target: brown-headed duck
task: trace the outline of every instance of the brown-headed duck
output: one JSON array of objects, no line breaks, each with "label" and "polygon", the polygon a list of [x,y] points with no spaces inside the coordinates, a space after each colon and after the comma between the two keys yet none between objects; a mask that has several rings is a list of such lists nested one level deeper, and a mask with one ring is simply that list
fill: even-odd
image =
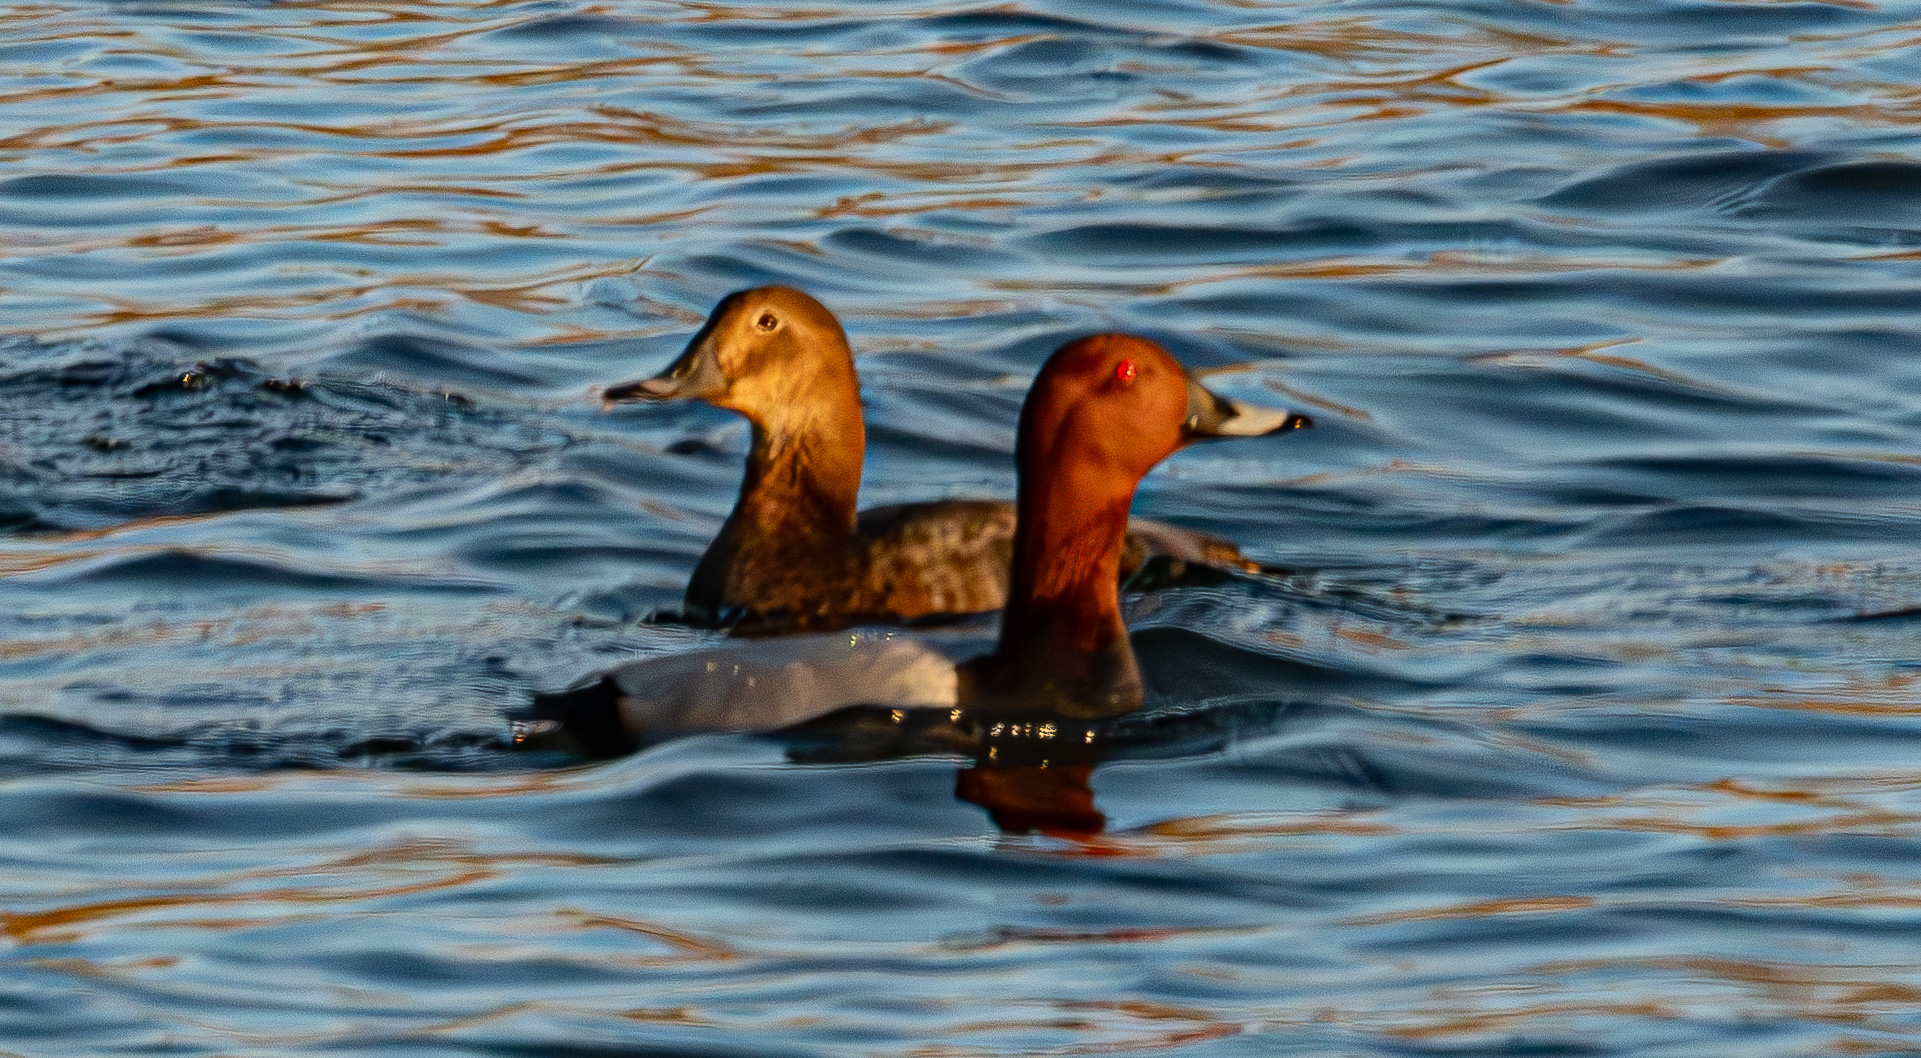
[{"label": "brown-headed duck", "polygon": [[1141,705],[1144,687],[1119,609],[1119,571],[1130,506],[1140,480],[1156,463],[1198,437],[1259,435],[1291,428],[1292,414],[1227,402],[1204,388],[1158,345],[1140,337],[1112,334],[1079,339],[1059,349],[1042,368],[1021,410],[1016,451],[1018,477],[1011,585],[994,650],[958,663],[927,640],[907,633],[866,631],[747,641],[630,663],[582,690],[537,696],[534,711],[516,730],[520,738],[562,730],[575,748],[591,756],[611,756],[672,737],[703,732],[781,729],[855,705],[891,708],[897,722],[910,710],[934,710],[957,725],[1035,716],[1087,721],[1129,713]]},{"label": "brown-headed duck", "polygon": [[[931,616],[982,613],[999,609],[1005,601],[1015,529],[1015,505],[1006,501],[946,500],[857,509],[865,440],[857,377],[849,343],[837,317],[817,300],[788,286],[770,286],[736,292],[723,299],[677,360],[658,376],[607,388],[606,401],[699,399],[742,415],[751,423],[751,445],[737,504],[695,569],[684,596],[688,618],[712,623],[725,614],[745,615],[748,631],[816,630]],[[1180,565],[1247,571],[1257,569],[1228,541],[1162,523],[1136,519],[1129,525],[1116,576],[1129,576],[1148,559],[1161,554]],[[1192,414],[1235,423],[1238,404],[1212,396]],[[1291,427],[1310,425],[1305,415],[1279,420]]]}]

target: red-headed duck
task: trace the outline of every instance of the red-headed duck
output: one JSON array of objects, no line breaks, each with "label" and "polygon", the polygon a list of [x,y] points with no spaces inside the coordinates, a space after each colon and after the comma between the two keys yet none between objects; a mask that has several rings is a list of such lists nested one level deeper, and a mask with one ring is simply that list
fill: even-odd
[{"label": "red-headed duck", "polygon": [[[1015,523],[1015,505],[1004,501],[948,500],[887,506],[856,512],[865,441],[857,378],[849,342],[834,313],[805,293],[782,285],[739,291],[723,299],[677,360],[658,376],[607,388],[606,401],[699,399],[742,415],[751,423],[751,445],[737,504],[695,569],[684,596],[687,617],[711,623],[725,614],[745,615],[745,630],[816,630],[931,616],[981,613],[1001,609],[1006,597]],[[1132,521],[1115,575],[1128,576],[1152,556],[1163,555],[1180,564],[1247,571],[1256,568],[1228,541],[1161,523]],[[1221,397],[1205,411],[1218,418],[1238,407]],[[1283,419],[1290,427],[1310,424],[1304,415]]]},{"label": "red-headed duck", "polygon": [[537,697],[533,716],[516,730],[522,736],[563,728],[579,750],[594,756],[617,755],[640,745],[694,732],[783,729],[853,705],[891,707],[897,720],[908,710],[938,709],[956,724],[1041,716],[1085,721],[1117,716],[1140,707],[1144,689],[1119,608],[1118,573],[1131,500],[1142,477],[1158,462],[1195,438],[1268,434],[1294,426],[1291,414],[1228,402],[1208,391],[1159,345],[1139,337],[1111,333],[1072,341],[1047,360],[1022,407],[1017,434],[1017,524],[1013,534],[1011,586],[994,650],[958,664],[929,642],[905,633],[867,631],[742,642],[629,664],[586,689]]}]

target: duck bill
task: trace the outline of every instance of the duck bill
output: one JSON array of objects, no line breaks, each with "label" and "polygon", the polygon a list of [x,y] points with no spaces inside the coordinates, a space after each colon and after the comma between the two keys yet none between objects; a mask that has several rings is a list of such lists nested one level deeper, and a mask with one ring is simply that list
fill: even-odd
[{"label": "duck bill", "polygon": [[603,390],[603,399],[610,403],[643,400],[653,401],[708,400],[720,395],[726,389],[726,380],[719,364],[717,343],[712,335],[711,324],[695,335],[681,356],[662,372],[648,379],[620,383]]},{"label": "duck bill", "polygon": [[1313,420],[1305,414],[1247,404],[1221,396],[1207,389],[1191,375],[1188,379],[1188,415],[1184,424],[1189,439],[1201,439],[1218,437],[1253,437],[1305,428],[1313,426]]}]

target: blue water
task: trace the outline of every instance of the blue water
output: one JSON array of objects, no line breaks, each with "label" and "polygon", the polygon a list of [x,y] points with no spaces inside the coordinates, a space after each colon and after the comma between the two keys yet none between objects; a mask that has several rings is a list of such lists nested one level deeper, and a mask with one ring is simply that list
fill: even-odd
[{"label": "blue water", "polygon": [[[1764,1056],[1913,1054],[1921,1045],[1921,427],[1921,4],[1852,2],[764,3],[607,2],[47,3],[0,11],[0,842],[0,1055],[919,1055]],[[1053,346],[1098,328],[1154,334],[1229,395],[1312,412],[1315,431],[1184,451],[1147,478],[1135,511],[1231,537],[1277,572],[1128,599],[1154,696],[1124,751],[1091,772],[1093,827],[1056,835],[1000,826],[967,792],[968,762],[937,757],[862,763],[746,735],[687,740],[599,766],[509,748],[507,712],[619,660],[691,649],[712,634],[659,623],[731,503],[747,438],[741,421],[703,406],[599,410],[595,387],[657,370],[727,291],[776,280],[808,289],[843,317],[859,355],[871,437],[865,503],[1012,493],[1012,426],[1026,382]]]}]

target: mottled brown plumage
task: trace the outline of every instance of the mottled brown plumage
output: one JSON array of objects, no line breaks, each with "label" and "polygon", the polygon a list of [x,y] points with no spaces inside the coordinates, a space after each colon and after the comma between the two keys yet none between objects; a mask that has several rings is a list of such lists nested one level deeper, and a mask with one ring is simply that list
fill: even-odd
[{"label": "mottled brown plumage", "polygon": [[[853,354],[837,318],[814,298],[792,288],[771,286],[737,292],[723,299],[677,361],[655,378],[609,387],[607,401],[700,399],[745,416],[752,427],[750,452],[737,504],[694,571],[684,598],[689,617],[702,621],[737,620],[745,631],[823,630],[864,623],[989,612],[1004,605],[1016,516],[1013,502],[948,499],[856,511],[865,439]],[[1181,564],[1243,571],[1256,568],[1225,540],[1162,523],[1134,522],[1113,575],[1127,577],[1154,555]]]}]

